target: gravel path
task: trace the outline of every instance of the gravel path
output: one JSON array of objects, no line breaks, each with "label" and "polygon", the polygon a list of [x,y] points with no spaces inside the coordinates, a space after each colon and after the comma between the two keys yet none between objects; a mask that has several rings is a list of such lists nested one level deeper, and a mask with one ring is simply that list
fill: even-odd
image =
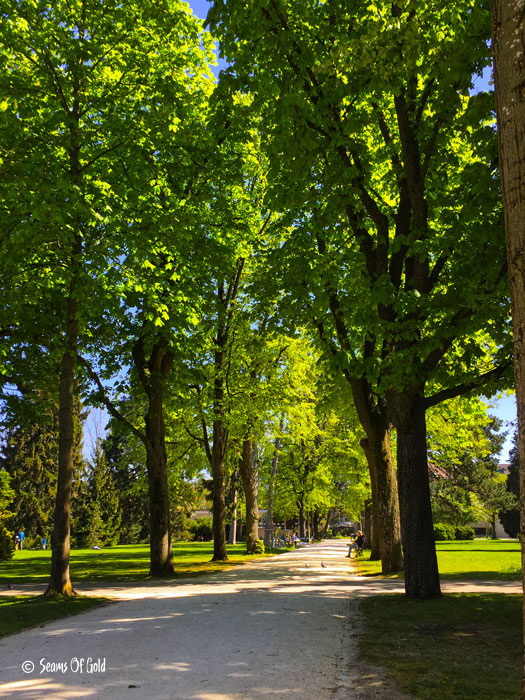
[{"label": "gravel path", "polygon": [[[381,669],[365,668],[357,660],[357,640],[361,626],[357,602],[359,596],[402,590],[402,581],[371,581],[353,576],[344,541],[325,542],[206,577],[183,581],[125,585],[79,584],[78,591],[109,596],[119,602],[0,640],[0,697],[21,700],[88,698],[115,700],[311,700],[395,700],[402,697],[384,678]],[[26,587],[18,586],[11,593],[33,592]]]}]

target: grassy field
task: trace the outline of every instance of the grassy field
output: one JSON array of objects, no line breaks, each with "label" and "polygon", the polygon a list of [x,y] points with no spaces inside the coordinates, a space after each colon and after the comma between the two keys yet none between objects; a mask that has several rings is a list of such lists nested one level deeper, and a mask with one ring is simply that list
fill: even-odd
[{"label": "grassy field", "polygon": [[[72,549],[70,567],[72,582],[86,580],[129,581],[147,579],[149,570],[149,545],[120,545],[99,550],[83,549]],[[211,562],[214,545],[210,542],[174,543],[175,576],[193,576],[225,569],[265,555],[244,555],[245,544],[228,546],[229,563]],[[49,578],[51,550],[24,550],[15,552],[12,560],[0,562],[0,587],[10,584],[31,583],[45,583]]]},{"label": "grassy field", "polygon": [[0,637],[15,633],[33,627],[37,627],[51,621],[62,618],[92,609],[108,602],[105,598],[79,596],[74,598],[62,599],[48,599],[41,596],[0,596]]},{"label": "grassy field", "polygon": [[[437,542],[436,547],[440,577],[444,580],[462,579],[467,580],[519,580],[521,563],[520,556],[520,544],[517,540],[500,539],[496,540],[486,539],[478,539],[471,541],[453,541]],[[357,561],[358,571],[361,575],[368,576],[381,575],[381,563],[376,561],[372,562],[368,560],[370,550],[365,550],[363,557]],[[389,578],[401,577],[400,573]]]},{"label": "grassy field", "polygon": [[[70,566],[73,585],[78,581],[113,581],[117,582],[149,579],[149,545],[123,545],[99,550],[83,549],[72,549]],[[0,637],[10,634],[101,605],[106,599],[79,596],[68,600],[46,599],[40,596],[0,596]],[[265,555],[245,555],[245,544],[227,547],[231,562],[211,562],[213,544],[208,541],[174,544],[175,577],[196,576],[225,569]],[[0,562],[0,591],[7,589],[8,584],[45,584],[49,578],[51,554],[50,550],[24,550],[15,552],[12,560]]]},{"label": "grassy field", "polygon": [[418,700],[442,700],[447,697],[462,700],[518,700],[520,696],[521,642],[521,596],[498,594],[453,594],[436,601],[413,602],[400,595],[381,595],[361,600],[365,620],[364,633],[360,641],[360,651],[364,661],[386,668],[402,690]]}]

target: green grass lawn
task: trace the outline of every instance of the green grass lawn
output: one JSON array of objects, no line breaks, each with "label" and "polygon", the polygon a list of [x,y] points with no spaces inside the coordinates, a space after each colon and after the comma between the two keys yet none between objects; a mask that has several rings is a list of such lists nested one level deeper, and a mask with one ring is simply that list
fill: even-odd
[{"label": "green grass lawn", "polygon": [[[437,542],[436,547],[440,577],[444,580],[462,579],[467,580],[483,579],[496,580],[519,580],[521,575],[520,543],[516,540],[500,539],[495,540],[487,539],[477,539],[472,541],[453,541]],[[357,562],[358,574],[372,576],[381,574],[381,563],[376,561],[372,562],[367,559],[371,550],[365,550],[364,554]],[[393,574],[389,578],[401,577],[403,574]]]},{"label": "green grass lawn", "polygon": [[[86,580],[129,581],[149,578],[149,545],[120,545],[99,550],[85,549],[72,549],[70,566],[72,582]],[[209,561],[213,555],[213,542],[191,542],[189,543],[176,543],[173,547],[176,576],[193,576],[220,570],[267,555],[246,555],[244,543],[228,547],[229,563]],[[51,550],[24,550],[14,552],[13,559],[0,562],[0,592],[7,584],[32,583],[44,583],[49,579]]]},{"label": "green grass lawn", "polygon": [[79,596],[65,599],[51,598],[45,598],[41,596],[0,596],[0,637],[15,633],[25,629],[42,625],[48,622],[92,609],[108,602],[105,598]]},{"label": "green grass lawn", "polygon": [[439,600],[413,602],[400,595],[384,594],[361,600],[365,620],[364,633],[360,642],[360,651],[364,661],[387,668],[390,674],[397,682],[400,688],[418,700],[442,700],[447,697],[462,700],[519,700],[521,685],[521,596],[498,594],[460,594],[448,595]]},{"label": "green grass lawn", "polygon": [[[99,550],[85,549],[72,549],[70,567],[73,585],[78,581],[113,581],[117,582],[149,579],[149,545],[123,545]],[[103,603],[106,599],[80,596],[69,599],[47,599],[41,596],[0,596],[0,637],[92,608]],[[213,551],[213,542],[193,542],[189,543],[178,543],[174,544],[175,576],[182,577],[195,576],[225,569],[267,555],[246,555],[244,543],[228,547],[229,562],[211,562]],[[45,584],[49,578],[51,554],[50,550],[24,550],[15,552],[12,560],[0,562],[0,591],[7,589],[7,584]]]}]

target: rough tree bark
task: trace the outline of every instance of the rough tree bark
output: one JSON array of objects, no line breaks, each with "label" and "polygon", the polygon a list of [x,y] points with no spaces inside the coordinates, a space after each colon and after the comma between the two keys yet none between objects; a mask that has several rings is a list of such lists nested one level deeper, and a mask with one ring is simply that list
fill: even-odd
[{"label": "rough tree bark", "polygon": [[[377,458],[374,457],[372,450],[369,450],[370,441],[366,438],[360,441],[360,445],[364,452],[366,457],[370,475],[371,495],[369,514],[371,522],[370,525],[370,538],[367,540],[370,544],[371,549],[370,560],[375,561],[381,560],[381,528],[379,516],[379,503],[383,496],[378,492],[377,465]],[[388,473],[389,469],[388,467],[384,470]]]},{"label": "rough tree bark", "polygon": [[299,538],[305,538],[305,516],[304,505],[304,501],[302,498],[297,502],[298,508],[299,532]]},{"label": "rough tree bark", "polygon": [[371,476],[373,507],[373,528],[379,541],[383,574],[399,571],[403,568],[401,544],[400,516],[397,481],[391,449],[389,423],[387,417],[386,404],[379,399],[374,406],[370,399],[370,391],[366,382],[352,379],[351,386],[358,416],[366,435],[361,444],[365,452]]},{"label": "rough tree bark", "polygon": [[150,575],[155,576],[167,576],[174,572],[171,542],[169,498],[167,471],[167,457],[165,445],[165,428],[163,414],[163,390],[164,382],[171,368],[173,361],[173,353],[168,353],[163,349],[158,348],[152,359],[147,413],[145,422],[146,434],[149,444],[146,451],[146,463],[148,476],[150,521]]},{"label": "rough tree bark", "polygon": [[405,592],[408,597],[416,599],[431,599],[441,597],[439,577],[432,522],[426,436],[425,400],[422,391],[396,395],[394,400],[396,405],[395,422],[397,433],[397,463],[405,580]]},{"label": "rough tree bark", "polygon": [[[224,384],[225,350],[228,340],[228,326],[226,322],[219,320],[214,357],[215,378],[213,392],[214,400],[213,443],[211,453],[212,490],[212,512],[213,518],[212,527],[214,547],[212,561],[228,561],[226,542],[225,523],[226,508],[225,503],[225,459],[228,437],[225,422],[225,407],[224,403],[225,395]],[[225,304],[224,291],[224,285],[220,284],[218,292],[218,300],[221,305]]]},{"label": "rough tree bark", "polygon": [[75,294],[80,266],[80,258],[82,250],[82,240],[80,234],[76,235],[71,257],[71,276],[66,316],[66,346],[61,362],[59,393],[59,444],[57,488],[54,515],[54,524],[51,543],[52,551],[50,580],[45,595],[58,594],[68,596],[77,595],[71,584],[69,570],[70,548],[70,514],[74,458],[74,397],[76,370],[76,356],[79,327],[78,315],[79,311],[79,304]]},{"label": "rough tree bark", "polygon": [[312,518],[312,535],[315,540],[319,540],[319,527],[320,517],[318,509],[316,507],[313,513]]},{"label": "rough tree bark", "polygon": [[328,511],[323,529],[321,533],[321,537],[323,538],[327,537],[330,524],[331,518],[334,512],[334,508],[330,508]]},{"label": "rough tree bark", "polygon": [[136,341],[132,349],[133,363],[146,397],[145,431],[139,430],[117,407],[108,397],[100,378],[83,357],[79,357],[90,377],[99,388],[99,398],[112,416],[126,425],[129,429],[143,444],[146,452],[146,463],[148,479],[148,487],[150,527],[150,574],[156,576],[170,576],[173,572],[173,558],[171,546],[169,496],[167,473],[167,459],[165,443],[164,404],[164,386],[173,365],[174,355],[170,349],[167,340],[158,335],[155,339],[148,358],[145,355],[145,337],[141,336]]},{"label": "rough tree bark", "polygon": [[[267,513],[265,535],[265,548],[270,546],[273,533],[273,509],[275,490],[275,485],[277,472],[279,452],[281,441],[280,435],[278,435],[275,440],[274,447],[274,452],[272,460],[271,471],[268,487],[268,498]],[[284,423],[284,419],[282,416],[280,423],[279,431],[282,431]]]},{"label": "rough tree bark", "polygon": [[229,544],[234,545],[237,543],[237,513],[238,493],[237,482],[238,476],[238,472],[236,469],[232,475],[231,482],[232,515],[228,541]]},{"label": "rough tree bark", "polygon": [[[81,222],[77,216],[76,227],[69,260],[70,281],[66,306],[65,333],[65,346],[61,361],[59,392],[59,444],[57,490],[55,503],[50,580],[45,595],[59,594],[69,596],[75,595],[70,579],[69,569],[70,547],[70,515],[74,453],[74,395],[76,378],[77,349],[79,330],[79,315],[80,307],[77,295],[81,268],[82,246]],[[80,145],[79,131],[80,109],[80,85],[77,79],[74,88],[74,100],[71,113],[71,123],[69,135],[69,178],[72,185],[77,189],[82,182],[82,170],[80,162]]]},{"label": "rough tree bark", "polygon": [[[514,347],[514,368],[518,415],[518,447],[520,471],[520,518],[522,557],[522,578],[525,593],[525,494],[525,28],[525,0],[492,0],[494,70],[499,146],[499,163],[502,181],[509,282],[512,308]],[[524,595],[523,620],[523,658],[521,699],[525,700],[525,599]]]},{"label": "rough tree bark", "polygon": [[236,299],[244,266],[244,259],[240,258],[237,264],[234,277],[226,287],[224,281],[219,283],[217,289],[217,332],[215,340],[214,365],[215,376],[213,390],[213,444],[210,456],[212,479],[212,510],[213,520],[212,527],[214,547],[212,561],[228,561],[227,555],[225,521],[226,514],[225,461],[228,438],[228,433],[226,422],[225,389],[226,350],[229,340],[230,330],[234,312],[234,303]]},{"label": "rough tree bark", "polygon": [[247,553],[254,553],[256,541],[258,540],[258,524],[259,520],[258,503],[258,494],[259,480],[254,451],[254,444],[251,438],[244,438],[242,448],[242,453],[239,465],[244,490],[246,505],[246,533],[245,537]]},{"label": "rough tree bark", "polygon": [[212,561],[228,561],[226,544],[225,523],[225,516],[226,512],[225,503],[225,456],[227,440],[227,432],[222,417],[214,419],[213,426],[212,467],[213,491],[212,502],[213,520],[212,529],[214,547]]},{"label": "rough tree bark", "polygon": [[370,499],[365,502],[364,507],[363,529],[365,537],[365,541],[368,543],[372,542],[373,535],[372,516],[372,500]]},{"label": "rough tree bark", "polygon": [[163,412],[164,385],[173,365],[174,355],[169,349],[167,341],[162,338],[157,339],[147,360],[144,353],[145,338],[140,337],[133,347],[133,358],[135,367],[147,398],[147,405],[145,417],[145,435],[140,436],[146,450],[146,463],[148,479],[148,485],[150,528],[150,575],[159,577],[171,575],[174,570],[171,544],[169,498],[167,471],[167,459],[165,443],[165,428]]}]

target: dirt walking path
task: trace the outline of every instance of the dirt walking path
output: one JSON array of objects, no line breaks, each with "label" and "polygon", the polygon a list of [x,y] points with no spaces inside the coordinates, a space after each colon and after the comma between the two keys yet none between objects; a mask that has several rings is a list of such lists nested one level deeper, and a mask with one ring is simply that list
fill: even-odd
[{"label": "dirt walking path", "polygon": [[[360,626],[357,598],[366,595],[402,590],[402,581],[370,581],[353,575],[344,541],[330,541],[197,579],[140,584],[79,584],[79,592],[109,596],[118,602],[0,640],[0,699],[25,700],[80,698],[145,700],[373,700],[402,698],[377,669],[365,669],[357,661],[357,642]],[[29,592],[28,588],[18,585],[13,593]]]}]

